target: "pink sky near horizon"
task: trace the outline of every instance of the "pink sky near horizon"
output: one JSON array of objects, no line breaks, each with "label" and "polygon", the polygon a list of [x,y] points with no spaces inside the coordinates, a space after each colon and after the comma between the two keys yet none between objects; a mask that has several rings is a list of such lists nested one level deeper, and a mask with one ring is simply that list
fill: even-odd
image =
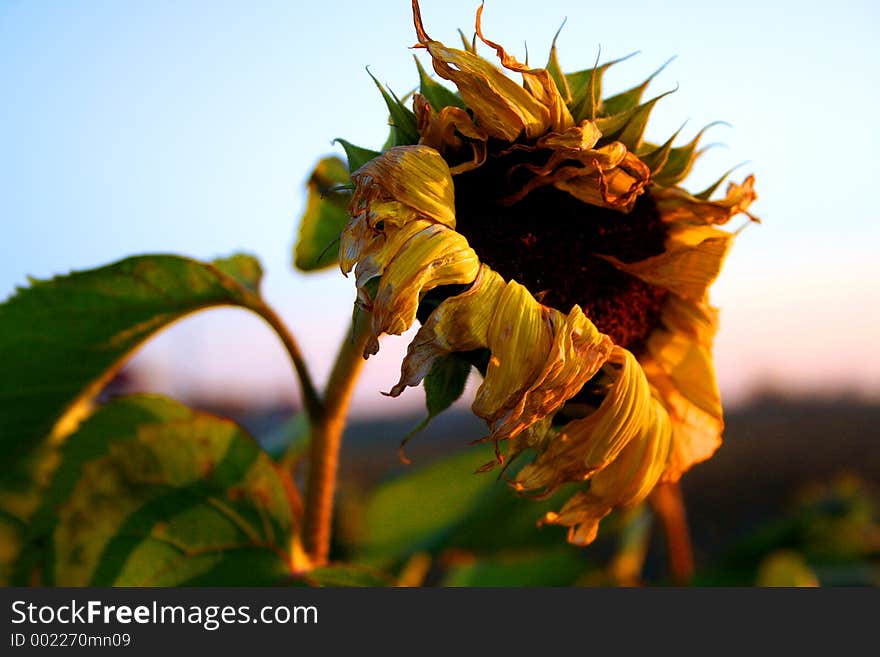
[{"label": "pink sky near horizon", "polygon": [[[862,288],[858,299],[839,294],[843,281],[834,281],[834,272],[816,266],[810,258],[768,264],[763,270],[748,270],[746,258],[737,258],[737,244],[713,289],[712,302],[721,309],[721,324],[715,347],[716,370],[724,402],[733,406],[757,392],[770,390],[793,395],[825,395],[850,394],[880,400],[880,360],[870,348],[880,331],[880,319],[876,312],[880,299],[877,286]],[[152,380],[153,388],[176,396],[215,396],[239,398],[258,405],[281,401],[298,403],[298,389],[281,346],[261,320],[242,311],[220,309],[181,323],[147,346],[134,362]],[[380,395],[397,381],[401,359],[416,328],[401,336],[384,336],[379,354],[366,362],[353,402],[353,413],[362,416],[409,414],[424,409],[422,389],[408,390],[397,400]],[[281,306],[281,313],[297,334],[317,382],[325,381],[348,319],[351,305],[344,303],[344,293],[354,283],[338,274],[339,302],[320,310],[327,323],[298,322],[295,312]],[[759,240],[762,226],[750,226],[740,240]],[[480,380],[473,375],[461,404],[468,402]],[[335,269],[317,276],[328,278],[338,276]],[[866,266],[863,276],[872,274]]]}]

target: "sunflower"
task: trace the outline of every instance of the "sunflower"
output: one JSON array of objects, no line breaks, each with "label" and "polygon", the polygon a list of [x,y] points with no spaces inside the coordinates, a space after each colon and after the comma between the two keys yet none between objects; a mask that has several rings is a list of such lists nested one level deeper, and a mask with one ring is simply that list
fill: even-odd
[{"label": "sunflower", "polygon": [[[720,444],[724,421],[711,353],[718,313],[708,302],[707,291],[720,269],[735,234],[717,227],[746,210],[755,198],[752,175],[741,184],[730,183],[723,199],[710,200],[725,176],[703,193],[692,194],[680,187],[698,154],[699,135],[685,146],[648,143],[642,139],[651,109],[660,97],[640,102],[649,80],[631,90],[601,100],[601,76],[613,62],[570,74],[561,73],[554,42],[547,68],[529,68],[484,36],[478,8],[475,39],[457,50],[429,37],[423,25],[417,0],[412,1],[418,47],[426,50],[438,76],[455,84],[456,94],[430,79],[419,65],[422,84],[409,109],[382,90],[392,112],[392,141],[353,173],[350,218],[340,241],[340,266],[346,275],[354,268],[359,306],[370,312],[371,332],[363,357],[377,353],[381,334],[401,334],[418,320],[422,324],[409,347],[391,396],[420,383],[440,358],[465,358],[485,376],[472,404],[473,412],[485,420],[498,457],[486,469],[530,450],[536,455],[509,480],[520,493],[544,497],[570,481],[584,485],[556,512],[547,514],[542,522],[567,526],[571,543],[583,545],[594,540],[600,520],[616,508],[638,504],[662,481],[674,482],[694,464],[710,457]],[[495,51],[502,69],[476,54],[476,39]]]}]

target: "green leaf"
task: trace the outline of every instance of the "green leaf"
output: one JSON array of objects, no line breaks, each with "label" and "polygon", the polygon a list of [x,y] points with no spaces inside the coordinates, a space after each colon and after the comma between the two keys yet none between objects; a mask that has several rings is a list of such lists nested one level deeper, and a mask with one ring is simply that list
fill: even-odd
[{"label": "green leaf", "polygon": [[[363,506],[350,507],[348,511],[356,516],[349,525],[356,528],[349,537],[356,561],[384,568],[421,550],[436,554],[448,549],[486,555],[513,550],[536,550],[561,547],[578,553],[577,548],[566,546],[564,528],[536,525],[547,511],[560,509],[565,500],[576,490],[577,485],[566,485],[548,499],[536,500],[518,496],[496,472],[475,473],[478,468],[494,458],[493,446],[470,447],[434,463],[408,472],[382,484],[372,491]],[[613,522],[602,528],[601,538],[614,532]],[[507,471],[511,478],[516,471]]]},{"label": "green leaf", "polygon": [[419,93],[426,98],[434,111],[438,112],[447,106],[465,108],[464,102],[458,95],[447,88],[430,77],[414,54],[414,59],[418,70],[420,81]]},{"label": "green leaf", "polygon": [[391,136],[390,140],[392,146],[415,144],[419,142],[419,136],[415,114],[408,108],[391,92],[386,89],[367,68],[368,73],[373,80],[380,92],[390,113]]},{"label": "green leaf", "polygon": [[553,39],[546,69],[553,80],[564,102],[569,106],[572,101],[572,95],[565,75],[562,70],[558,60],[556,42],[565,24],[565,20],[558,30]]},{"label": "green leaf", "polygon": [[652,80],[668,66],[674,58],[667,60],[667,61],[644,81],[640,84],[630,89],[610,97],[601,101],[600,112],[600,116],[611,116],[631,110],[639,105],[643,94]]},{"label": "green leaf", "polygon": [[358,515],[360,533],[354,539],[354,547],[359,559],[377,565],[386,564],[417,551],[437,547],[448,533],[470,513],[474,506],[496,483],[495,477],[488,474],[474,474],[476,469],[493,456],[491,446],[481,448],[470,448],[452,457],[413,471],[379,486],[373,491],[364,508]]},{"label": "green leaf", "polygon": [[435,417],[448,408],[463,394],[472,365],[467,361],[454,354],[450,354],[436,359],[424,381],[428,416],[411,431],[401,442],[401,456],[406,460],[403,454],[403,448],[415,435],[425,429]]},{"label": "green leaf", "polygon": [[635,52],[621,58],[599,65],[598,64],[593,68],[565,75],[566,81],[571,94],[569,108],[574,119],[578,123],[586,119],[595,119],[598,115],[601,100],[602,88],[602,79],[605,73],[611,66],[624,61],[639,53]]},{"label": "green leaf", "polygon": [[582,552],[563,545],[557,548],[538,551],[515,552],[496,555],[492,557],[478,559],[471,563],[456,566],[450,569],[443,581],[443,586],[454,587],[526,586],[572,586],[586,572],[591,569],[591,565]]},{"label": "green leaf", "polygon": [[228,257],[216,259],[212,261],[213,266],[236,281],[244,288],[248,290],[256,296],[260,296],[260,285],[263,273],[261,266],[257,258],[250,255],[238,253]]},{"label": "green leaf", "polygon": [[0,382],[0,451],[6,463],[6,476],[12,463],[24,463],[28,454],[39,448],[55,426],[84,411],[86,404],[115,373],[135,348],[167,325],[195,311],[215,306],[232,305],[253,308],[262,303],[257,293],[261,271],[258,262],[247,256],[237,256],[211,265],[175,255],[135,256],[107,266],[34,283],[28,289],[21,289],[0,307],[0,358],[5,372]]},{"label": "green leaf", "polygon": [[332,564],[328,566],[314,569],[302,576],[304,582],[313,587],[385,587],[393,585],[393,581],[388,577],[371,569],[362,566],[349,564]]},{"label": "green leaf", "polygon": [[680,133],[684,126],[683,124],[666,142],[659,146],[653,144],[643,143],[639,149],[638,155],[645,165],[649,168],[653,176],[662,170],[666,163],[672,148],[672,145]]},{"label": "green leaf", "polygon": [[743,162],[725,171],[719,178],[702,191],[692,195],[698,199],[704,201],[710,200],[712,196],[721,184],[736,170],[747,163]]},{"label": "green leaf", "polygon": [[789,550],[779,550],[766,556],[760,563],[755,585],[761,587],[819,587],[819,581],[815,573],[810,567],[803,555],[795,551]]},{"label": "green leaf", "polygon": [[661,98],[674,92],[676,90],[670,90],[634,108],[622,113],[597,119],[596,124],[602,134],[599,144],[603,145],[615,141],[620,141],[631,151],[636,151],[641,144],[644,132],[651,113],[655,105]]},{"label": "green leaf", "polygon": [[705,126],[687,145],[671,149],[664,167],[658,174],[655,179],[657,183],[667,186],[672,186],[682,181],[686,178],[699,155],[697,147],[704,133],[710,128],[724,122],[717,121]]},{"label": "green leaf", "polygon": [[334,156],[321,159],[316,166],[307,183],[308,195],[306,208],[301,220],[294,253],[294,266],[303,271],[314,271],[334,266],[338,261],[340,235],[349,221],[349,203],[351,191],[340,187],[350,183],[349,173],[344,162],[339,157]]},{"label": "green leaf", "polygon": [[48,574],[51,582],[60,586],[229,585],[274,583],[288,574],[289,548],[293,522],[285,490],[271,461],[251,437],[232,421],[201,413],[160,396],[136,396],[117,399],[100,409],[64,444],[62,462],[34,522],[33,539],[43,538],[54,549]]},{"label": "green leaf", "polygon": [[345,151],[348,162],[348,167],[349,173],[353,173],[369,161],[380,155],[379,152],[357,146],[341,138],[336,138],[333,143],[339,143]]},{"label": "green leaf", "polygon": [[23,553],[29,530],[28,520],[40,505],[42,488],[46,486],[58,462],[57,450],[54,445],[44,444],[11,467],[7,463],[0,475],[0,585],[4,586],[18,583],[25,585],[32,583],[28,577],[20,578],[16,576],[16,562]]},{"label": "green leaf", "polygon": [[431,418],[435,417],[440,413],[450,407],[463,393],[471,368],[470,362],[451,354],[437,359],[434,363],[424,382],[427,409]]}]

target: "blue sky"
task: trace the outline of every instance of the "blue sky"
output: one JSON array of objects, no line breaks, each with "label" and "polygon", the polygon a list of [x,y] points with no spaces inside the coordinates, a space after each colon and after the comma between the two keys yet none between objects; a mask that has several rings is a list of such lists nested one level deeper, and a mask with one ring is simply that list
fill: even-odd
[{"label": "blue sky", "polygon": [[[8,296],[29,275],[40,277],[96,266],[136,253],[175,252],[206,259],[242,250],[259,255],[266,269],[265,294],[292,326],[321,380],[350,317],[353,283],[334,270],[312,276],[293,272],[288,261],[298,219],[304,205],[304,182],[318,157],[335,150],[334,137],[377,148],[385,139],[388,116],[364,66],[402,95],[417,82],[410,46],[415,42],[408,2],[101,2],[0,0],[0,220],[3,226],[0,297]],[[590,3],[556,0],[536,2],[489,0],[483,17],[486,34],[522,58],[526,41],[532,63],[544,63],[552,35],[567,16],[558,44],[564,69],[591,67],[600,45],[604,60],[639,50],[642,54],[612,69],[606,78],[610,92],[634,85],[674,54],[677,58],[652,84],[649,94],[680,87],[658,105],[647,136],[662,140],[687,120],[683,140],[716,118],[728,122],[706,136],[727,146],[708,151],[687,186],[698,190],[732,164],[750,160],[736,175],[755,172],[760,199],[753,208],[765,221],[741,234],[711,300],[723,310],[716,353],[722,390],[734,400],[760,384],[798,390],[845,386],[870,393],[880,391],[880,361],[872,344],[880,332],[877,244],[880,233],[874,175],[880,143],[876,121],[880,51],[874,43],[879,10],[869,2],[665,2]],[[237,311],[217,310],[176,325],[139,353],[138,364],[153,375],[156,388],[175,394],[207,389],[265,400],[297,394],[281,350],[260,321]],[[391,385],[407,339],[385,339],[380,355],[369,363],[355,400],[361,412],[390,412],[421,403],[418,393],[394,403],[377,394]],[[457,44],[456,27],[471,31],[477,2],[423,0],[423,15],[431,37]]]}]

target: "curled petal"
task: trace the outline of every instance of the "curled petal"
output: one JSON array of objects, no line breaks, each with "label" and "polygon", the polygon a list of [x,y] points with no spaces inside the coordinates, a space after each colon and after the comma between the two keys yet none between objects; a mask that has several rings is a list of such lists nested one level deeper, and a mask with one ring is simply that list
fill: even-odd
[{"label": "curled petal", "polygon": [[558,513],[551,512],[545,515],[543,522],[549,524],[569,526],[568,541],[576,545],[587,545],[596,539],[599,522],[615,508],[620,507],[624,508],[636,505],[643,501],[659,481],[667,463],[671,438],[671,426],[665,410],[657,400],[653,400],[646,414],[653,417],[642,424],[639,432],[621,451],[615,460],[591,478],[589,490],[579,491],[566,502]]},{"label": "curled petal", "polygon": [[594,147],[601,137],[601,133],[595,123],[589,120],[584,120],[580,125],[572,126],[561,132],[553,132],[543,136],[537,142],[538,147],[545,148],[575,156]]},{"label": "curled petal", "polygon": [[369,210],[365,210],[350,219],[348,224],[340,235],[340,267],[345,275],[349,273],[356,262],[377,251],[384,249],[389,237],[412,223],[418,216],[413,209],[393,200],[374,200],[369,205]]},{"label": "curled petal", "polygon": [[[351,175],[356,186],[350,209],[354,218],[366,213],[369,226],[374,227],[379,221],[392,222],[398,226],[416,216],[429,219],[449,228],[455,228],[454,186],[449,168],[442,156],[434,149],[424,145],[410,145],[391,148],[365,164]],[[392,202],[390,206],[381,206],[382,201]]]},{"label": "curled petal", "polygon": [[[555,186],[586,203],[629,211],[650,180],[650,169],[634,154],[627,151],[621,161],[607,169],[598,159],[592,163],[596,173],[578,177],[562,178]],[[614,142],[608,146],[623,145],[618,142]],[[598,153],[604,149],[598,149]]]},{"label": "curled petal", "polygon": [[734,236],[730,233],[708,226],[679,225],[671,229],[666,244],[666,249],[662,254],[628,264],[610,256],[602,256],[617,268],[651,284],[664,288],[687,299],[698,301],[705,299],[709,287],[718,275]]},{"label": "curled petal", "polygon": [[754,188],[754,176],[749,175],[742,184],[729,183],[725,198],[717,201],[699,200],[680,187],[659,188],[653,191],[652,195],[656,202],[658,210],[663,220],[672,223],[683,223],[697,225],[722,225],[738,214],[745,213],[753,220],[758,220],[747,212],[748,208],[757,198]]},{"label": "curled petal", "polygon": [[370,297],[366,284],[373,278],[382,274],[389,263],[412,237],[433,225],[429,220],[421,219],[411,221],[395,231],[374,233],[372,239],[363,245],[360,251],[357,265],[355,269],[356,285],[358,292],[358,298],[363,307],[371,308],[373,301]]},{"label": "curled petal", "polygon": [[421,144],[431,147],[441,153],[445,153],[449,150],[459,150],[463,145],[463,137],[467,140],[473,152],[473,160],[449,168],[453,175],[481,166],[485,161],[487,154],[487,142],[488,136],[484,130],[475,125],[469,114],[459,107],[447,106],[436,112],[422,95],[416,93],[414,103]]},{"label": "curled petal", "polygon": [[463,236],[443,225],[431,224],[408,239],[393,256],[382,273],[372,312],[372,324],[373,336],[365,348],[364,356],[378,353],[378,336],[383,333],[400,334],[407,330],[415,320],[418,305],[424,293],[438,286],[454,284],[468,284],[474,281],[480,266],[478,258]]},{"label": "curled petal", "polygon": [[428,374],[436,358],[454,351],[469,351],[487,347],[489,326],[501,294],[507,284],[500,275],[483,264],[470,288],[461,294],[446,299],[434,310],[409,345],[407,354],[402,364],[400,381],[390,391],[390,396],[398,396],[405,388],[418,385]]},{"label": "curled petal", "polygon": [[694,302],[670,295],[665,302],[661,317],[662,327],[655,330],[647,340],[645,353],[640,359],[647,378],[668,410],[672,424],[673,440],[669,465],[664,479],[675,481],[693,465],[711,457],[720,445],[724,425],[720,394],[717,387],[711,351],[713,337],[717,328],[717,311],[707,304]]},{"label": "curled petal", "polygon": [[499,296],[487,333],[487,346],[492,353],[484,380],[477,392],[472,407],[473,412],[483,418],[491,425],[503,417],[517,405],[545,364],[553,343],[553,331],[550,318],[552,310],[537,302],[527,288],[514,281],[509,281]]},{"label": "curled petal", "polygon": [[[514,204],[535,189],[550,184],[586,203],[599,206],[629,211],[650,180],[650,169],[620,142],[613,142],[597,149],[575,147],[578,137],[572,128],[567,135],[549,135],[558,138],[547,142],[556,144],[557,148],[543,166],[520,165],[535,175],[517,192],[503,199],[505,204]],[[588,130],[580,134],[586,144],[593,138]],[[590,122],[584,122],[582,129]],[[572,164],[574,160],[581,164]]]},{"label": "curled petal", "polygon": [[505,68],[522,74],[525,86],[548,110],[550,115],[549,129],[555,131],[563,131],[574,125],[574,121],[567,107],[564,99],[560,93],[552,76],[546,69],[533,69],[517,61],[515,57],[508,54],[502,46],[485,38],[482,32],[481,20],[483,9],[483,4],[477,9],[476,22],[476,35],[487,45],[495,50]]},{"label": "curled petal", "polygon": [[611,339],[599,332],[577,305],[567,315],[538,303],[527,289],[514,281],[505,283],[499,275],[484,264],[471,288],[463,293],[445,300],[431,314],[412,342],[402,366],[400,381],[391,390],[391,396],[399,395],[405,387],[417,385],[427,374],[436,358],[451,352],[488,348],[491,354],[484,381],[477,392],[473,407],[475,414],[486,419],[492,428],[489,438],[498,441],[512,438],[551,414],[578,392],[609,358],[613,347]]},{"label": "curled petal", "polygon": [[613,347],[611,339],[598,331],[594,324],[585,316],[579,306],[575,305],[567,316],[555,310],[550,314],[553,342],[542,369],[515,405],[497,426],[493,427],[490,438],[497,441],[512,438],[541,419],[551,415],[567,401],[580,391],[584,384],[592,378],[609,358]]},{"label": "curled petal", "polygon": [[526,466],[518,473],[515,483],[518,490],[551,493],[564,483],[586,480],[612,463],[632,439],[648,431],[657,418],[656,402],[640,365],[629,351],[615,345],[607,362],[618,367],[605,369],[614,377],[614,381],[598,409],[585,418],[573,420],[560,429],[558,434],[537,457],[534,462]]},{"label": "curled petal", "polygon": [[378,231],[370,227],[365,213],[358,216],[352,217],[340,236],[339,264],[343,274],[347,276],[356,263],[360,259],[361,253],[369,249],[374,240],[378,237]]},{"label": "curled petal", "polygon": [[434,69],[440,77],[452,81],[458,88],[463,100],[472,111],[478,125],[491,136],[512,142],[524,132],[527,137],[536,137],[546,132],[551,123],[550,114],[547,108],[526,89],[518,84],[488,62],[471,52],[448,48],[440,42],[432,40],[426,33],[422,23],[417,0],[413,0],[413,13],[419,44],[427,49],[432,57]]}]

